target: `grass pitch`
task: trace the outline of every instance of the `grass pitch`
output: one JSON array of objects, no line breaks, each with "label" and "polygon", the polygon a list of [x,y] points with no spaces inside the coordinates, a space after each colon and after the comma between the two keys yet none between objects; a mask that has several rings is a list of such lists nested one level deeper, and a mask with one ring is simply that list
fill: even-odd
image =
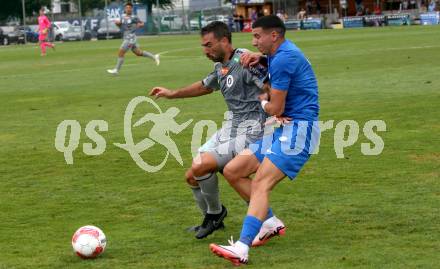
[{"label": "grass pitch", "polygon": [[[153,86],[180,87],[201,79],[212,70],[213,63],[202,55],[198,35],[140,38],[140,44],[144,50],[164,53],[159,68],[151,61],[128,54],[119,76],[113,78],[104,71],[114,66],[120,40],[58,44],[56,52],[48,51],[48,56],[42,59],[35,45],[0,47],[0,268],[230,268],[231,264],[210,254],[208,247],[210,242],[225,243],[231,234],[238,237],[246,210],[245,205],[225,181],[221,180],[222,200],[229,210],[225,230],[217,232],[205,240],[197,240],[183,229],[199,222],[201,218],[183,178],[184,171],[191,163],[190,143],[194,124],[179,134],[173,135],[184,161],[183,168],[172,157],[159,173],[147,173],[136,166],[130,155],[112,143],[124,143],[123,124],[125,107],[133,97],[146,94]],[[320,152],[310,160],[294,182],[284,181],[274,190],[271,198],[274,211],[288,226],[286,237],[272,240],[269,245],[250,251],[251,268],[437,268],[440,246],[440,124],[440,27],[387,28],[288,32],[288,36],[301,48],[310,59],[318,78],[322,120],[356,120],[360,126],[359,140],[344,151],[345,158],[337,159],[333,145],[334,129],[323,132]],[[213,120],[220,126],[226,108],[220,94],[215,93],[201,98],[157,101],[163,110],[174,105],[181,110],[176,122]],[[96,260],[81,260],[72,253],[70,239],[75,229],[89,223],[104,229],[108,240],[106,252]],[[73,154],[74,164],[68,166],[53,144],[58,123],[67,119],[77,120],[82,126],[80,145]],[[361,143],[369,141],[362,134],[363,124],[372,118],[386,121],[387,132],[378,132],[386,146],[380,156],[365,156],[361,154]],[[109,130],[101,133],[107,143],[106,151],[100,156],[86,156],[82,150],[83,143],[91,142],[84,130],[88,122],[97,119],[108,121]],[[154,146],[143,154],[144,160],[157,164],[165,155],[164,147]],[[233,35],[234,46],[251,48],[251,36],[247,34]],[[137,141],[145,137],[148,130],[145,126],[134,132]]]}]

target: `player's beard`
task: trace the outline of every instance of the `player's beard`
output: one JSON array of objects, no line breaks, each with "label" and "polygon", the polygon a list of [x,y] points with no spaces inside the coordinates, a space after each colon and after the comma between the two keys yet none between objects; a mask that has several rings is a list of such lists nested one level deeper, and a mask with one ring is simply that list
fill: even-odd
[{"label": "player's beard", "polygon": [[214,62],[223,62],[225,54],[223,51],[219,51],[217,55],[213,54],[206,54],[207,57]]},{"label": "player's beard", "polygon": [[265,55],[269,55],[267,54],[270,53],[270,49],[269,49],[265,47],[260,45],[260,46],[257,45],[256,47],[258,50],[259,51],[263,54]]}]

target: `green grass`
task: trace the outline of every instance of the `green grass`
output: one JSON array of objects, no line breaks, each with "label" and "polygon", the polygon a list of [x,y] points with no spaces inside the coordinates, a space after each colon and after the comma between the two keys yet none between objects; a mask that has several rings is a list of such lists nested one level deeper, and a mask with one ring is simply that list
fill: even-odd
[{"label": "green grass", "polygon": [[[180,87],[201,79],[212,69],[213,64],[202,55],[198,35],[186,36],[164,36],[139,39],[143,48],[153,52],[166,51],[158,68],[150,61],[129,54],[119,76],[111,77],[104,71],[114,66],[120,41],[108,41],[59,44],[55,52],[42,59],[35,45],[0,47],[0,268],[231,268],[230,264],[213,256],[208,249],[209,242],[224,243],[230,235],[238,237],[246,207],[225,181],[221,180],[222,199],[229,210],[226,230],[217,232],[205,240],[197,240],[183,229],[200,221],[200,216],[183,178],[184,169],[191,163],[190,143],[194,124],[174,138],[184,159],[183,168],[172,157],[159,173],[147,173],[137,167],[127,152],[115,147],[112,143],[123,143],[123,117],[126,106],[133,97],[146,94],[153,86]],[[295,41],[311,60],[318,77],[322,120],[355,120],[360,123],[361,132],[358,142],[344,151],[345,158],[337,160],[333,145],[334,129],[323,132],[320,153],[309,161],[295,182],[284,180],[273,192],[271,199],[275,213],[288,225],[287,235],[251,252],[250,263],[252,268],[437,268],[440,246],[440,108],[440,27],[386,28],[289,32],[288,37]],[[198,98],[157,102],[163,110],[173,105],[182,110],[176,121],[211,119],[220,124],[226,107],[219,93]],[[70,239],[76,228],[88,224],[98,225],[108,237],[108,247],[103,256],[95,260],[81,260],[72,253]],[[82,127],[80,146],[74,153],[74,165],[66,165],[62,154],[54,148],[55,131],[59,123],[66,119],[77,119]],[[386,144],[380,156],[363,156],[360,151],[361,143],[369,141],[362,135],[362,127],[369,119],[380,119],[386,122],[388,131],[379,133]],[[82,143],[90,142],[84,131],[86,124],[95,118],[109,122],[109,131],[101,133],[108,143],[105,153],[98,156],[86,156],[82,151]],[[235,47],[250,47],[251,36],[246,33],[233,36]],[[155,146],[143,156],[152,162],[159,160],[164,156],[163,148]],[[146,136],[147,129],[136,131],[137,142]]]}]

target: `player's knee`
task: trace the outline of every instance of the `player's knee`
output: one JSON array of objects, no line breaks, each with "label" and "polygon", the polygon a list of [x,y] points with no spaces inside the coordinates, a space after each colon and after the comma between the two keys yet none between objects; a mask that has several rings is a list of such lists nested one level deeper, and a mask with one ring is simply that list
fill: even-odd
[{"label": "player's knee", "polygon": [[191,169],[190,169],[186,171],[185,176],[186,181],[189,186],[193,186],[194,187],[198,186],[198,184],[196,180],[195,180],[193,175]]},{"label": "player's knee", "polygon": [[192,165],[191,169],[194,176],[202,176],[208,172],[206,168],[204,167],[203,163],[199,162],[193,162]]},{"label": "player's knee", "polygon": [[190,187],[195,187],[199,186],[197,181],[193,178],[189,178],[188,177],[187,182]]}]

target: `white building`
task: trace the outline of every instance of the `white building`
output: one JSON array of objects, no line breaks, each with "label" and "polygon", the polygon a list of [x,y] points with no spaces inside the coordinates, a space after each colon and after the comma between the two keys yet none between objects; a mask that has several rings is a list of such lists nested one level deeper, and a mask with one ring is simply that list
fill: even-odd
[{"label": "white building", "polygon": [[74,1],[72,0],[68,2],[63,2],[60,0],[52,0],[52,11],[54,14],[61,13],[78,12],[77,3],[77,1]]}]

